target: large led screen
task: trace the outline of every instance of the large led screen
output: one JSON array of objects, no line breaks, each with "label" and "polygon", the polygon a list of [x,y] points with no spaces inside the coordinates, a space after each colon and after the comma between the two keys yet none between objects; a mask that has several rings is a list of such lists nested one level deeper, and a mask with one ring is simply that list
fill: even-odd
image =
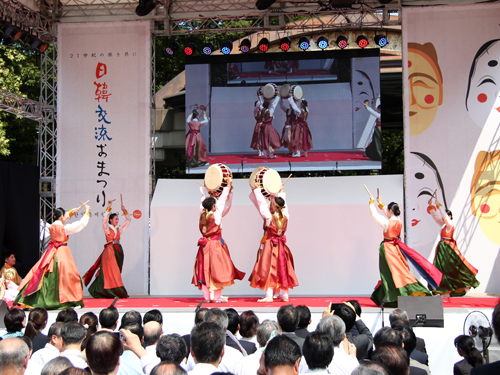
[{"label": "large led screen", "polygon": [[379,49],[361,50],[258,54],[218,56],[188,57],[186,61],[186,167],[187,173],[204,173],[211,164],[221,163],[227,165],[234,172],[252,172],[256,167],[264,165],[279,171],[381,169],[380,92]]}]

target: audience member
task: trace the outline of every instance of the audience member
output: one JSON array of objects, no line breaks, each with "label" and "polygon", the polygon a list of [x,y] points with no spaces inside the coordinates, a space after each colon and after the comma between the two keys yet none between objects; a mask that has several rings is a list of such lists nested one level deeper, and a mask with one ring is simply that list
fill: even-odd
[{"label": "audience member", "polygon": [[158,342],[163,335],[162,326],[158,321],[150,320],[144,324],[144,343],[146,351],[149,354],[156,357],[156,350]]},{"label": "audience member", "polygon": [[26,317],[24,311],[20,309],[16,308],[10,308],[6,313],[4,317],[4,323],[7,333],[1,337],[3,339],[19,337],[24,335],[22,330],[25,326],[26,322]]},{"label": "audience member", "polygon": [[401,336],[397,331],[390,327],[383,327],[375,334],[374,341],[375,351],[380,346],[387,344],[393,344],[397,346],[402,347],[402,340]]},{"label": "audience member", "polygon": [[369,360],[362,360],[364,361],[360,361],[360,365],[353,371],[351,375],[391,375],[385,366],[380,363]]},{"label": "audience member", "polygon": [[76,368],[72,367],[74,368],[68,368],[62,371],[59,375],[89,375],[89,372],[86,371],[82,369]]},{"label": "audience member", "polygon": [[39,375],[43,366],[38,365],[38,364],[31,361],[31,357],[33,353],[33,345],[31,339],[27,336],[23,335],[25,336],[18,337],[25,342],[28,347],[29,351],[27,368],[26,369],[24,374],[27,375]]},{"label": "audience member", "polygon": [[304,343],[304,338],[300,337],[295,334],[295,331],[298,326],[300,317],[297,309],[291,305],[286,305],[280,307],[277,314],[277,320],[282,330],[282,334],[286,336],[296,342],[299,346],[301,351]]},{"label": "audience member", "polygon": [[97,317],[94,313],[90,312],[87,312],[80,317],[80,324],[82,324],[87,331],[86,337],[82,343],[81,351],[85,350],[87,339],[99,329],[99,322]]},{"label": "audience member", "polygon": [[388,369],[391,374],[396,375],[407,375],[410,373],[409,358],[405,350],[400,346],[393,344],[384,344],[378,346],[373,353],[372,360],[381,363]]},{"label": "audience member", "polygon": [[257,344],[256,332],[260,322],[257,316],[252,310],[248,310],[243,312],[240,316],[240,327],[239,332],[242,340],[251,342]]},{"label": "audience member", "polygon": [[[353,343],[356,347],[356,355],[358,360],[363,359],[367,353],[370,348],[371,350],[373,343],[373,337],[371,332],[361,319],[356,313],[354,307],[349,303],[344,303],[335,308],[334,314],[340,317],[344,322],[346,326],[346,336],[349,342]],[[355,336],[352,335],[351,331],[355,325],[359,334]]]},{"label": "audience member", "polygon": [[12,337],[0,340],[0,374],[11,375],[23,375],[25,372],[29,358],[29,349],[24,341],[17,337]]},{"label": "audience member", "polygon": [[295,333],[297,336],[305,339],[310,332],[307,329],[309,325],[311,322],[311,312],[309,308],[307,306],[303,305],[299,305],[295,307],[299,313],[299,321],[297,329],[296,328]]},{"label": "audience member", "polygon": [[72,308],[66,308],[68,309],[61,310],[58,314],[56,318],[56,322],[61,322],[65,323],[72,322],[78,322],[78,315],[74,309]]},{"label": "audience member", "polygon": [[279,374],[282,375],[298,375],[299,371],[299,365],[301,357],[301,351],[299,345],[287,335],[279,335],[270,340],[266,347],[263,357],[264,357],[265,371],[267,375]]},{"label": "audience member", "polygon": [[224,355],[226,338],[225,340],[225,330],[219,325],[213,322],[203,322],[193,328],[191,332],[191,357],[193,358],[195,365],[188,373],[190,375],[208,375],[213,373],[219,371],[218,367]]},{"label": "audience member", "polygon": [[[496,375],[500,374],[500,360],[492,363],[476,367],[470,370],[471,375],[491,375],[495,374]],[[492,316],[492,322],[493,330],[498,341],[500,342],[500,299],[493,311]]]},{"label": "audience member", "polygon": [[72,362],[73,366],[82,369],[86,369],[88,366],[84,356],[82,355],[81,346],[83,341],[86,337],[87,332],[83,325],[77,322],[71,321],[72,322],[65,323],[61,330],[61,335],[63,343],[63,348],[61,356],[68,358]]},{"label": "audience member", "polygon": [[118,310],[113,306],[109,307],[101,310],[99,314],[99,321],[101,326],[101,330],[108,331],[115,331],[116,328],[118,324],[119,315]]},{"label": "audience member", "polygon": [[[200,308],[195,311],[195,319],[194,324],[196,325],[202,322],[205,314],[209,309],[207,308]],[[188,334],[181,337],[185,340],[187,347],[188,353],[190,353],[190,334]]]},{"label": "audience member", "polygon": [[240,328],[240,319],[239,315],[236,310],[232,308],[224,309],[228,317],[228,325],[226,339],[226,345],[238,350],[244,354],[250,354],[254,353],[257,349],[255,344],[248,341],[238,340],[236,336]]},{"label": "audience member", "polygon": [[161,325],[163,325],[163,317],[161,312],[157,309],[153,309],[145,313],[145,314],[142,322],[144,326],[147,322],[153,321],[157,322]]},{"label": "audience member", "polygon": [[[389,320],[391,325],[392,326],[394,322],[400,320],[400,321],[409,322],[410,320],[406,311],[402,309],[398,308],[396,308],[391,312],[389,316]],[[415,349],[415,350],[423,353],[427,353],[425,345],[425,341],[421,338],[417,338],[417,345]],[[423,363],[427,365],[429,363]]]},{"label": "audience member", "polygon": [[399,321],[393,323],[393,329],[400,333],[403,348],[407,353],[409,358],[410,368],[410,375],[430,375],[430,371],[428,366],[426,366],[410,357],[416,346],[416,337],[410,325],[406,322]]},{"label": "audience member", "polygon": [[475,343],[473,339],[469,336],[465,335],[460,335],[454,339],[454,344],[457,349],[459,355],[464,358],[464,359],[454,364],[453,375],[469,375],[472,368],[478,367],[483,364],[483,359],[481,354],[475,347]]},{"label": "audience member", "polygon": [[123,347],[118,335],[107,331],[99,331],[90,337],[87,343],[86,350],[86,355],[90,369],[93,375],[113,375],[117,373],[120,362],[120,357],[123,351]]},{"label": "audience member", "polygon": [[[133,351],[125,347],[125,349],[120,357],[120,364],[117,375],[143,375],[143,367],[140,360],[140,357],[136,355]],[[125,319],[125,324],[123,324],[124,320],[122,317],[122,325],[120,326],[120,330],[127,330],[136,336],[141,344],[143,343],[143,339],[144,333],[143,334],[142,320],[137,322],[136,317],[131,319]],[[136,314],[132,314],[131,317],[132,317]]]},{"label": "audience member", "polygon": [[47,342],[44,347],[33,354],[31,360],[41,366],[43,366],[50,361],[55,358],[59,357],[63,349],[63,341],[61,335],[61,330],[65,323],[61,322],[56,322],[51,325],[48,332],[47,338]]},{"label": "audience member", "polygon": [[186,375],[187,373],[178,363],[168,362],[162,362],[153,368],[151,375]]},{"label": "audience member", "polygon": [[123,315],[121,321],[121,326],[124,326],[129,324],[130,323],[136,323],[142,326],[142,318],[139,312],[134,310],[130,310]]},{"label": "audience member", "polygon": [[184,364],[186,363],[188,354],[187,347],[185,342],[180,335],[176,334],[169,334],[161,337],[156,347],[156,356],[163,362],[167,362],[179,364],[183,363]]},{"label": "audience member", "polygon": [[[73,367],[72,363],[66,358],[64,357],[55,357],[49,361],[44,365],[40,374],[41,375],[58,375],[63,371],[68,368]],[[60,323],[64,324],[65,323],[59,322]]]},{"label": "audience member", "polygon": [[32,340],[33,348],[33,353],[44,347],[47,342],[47,336],[42,333],[45,328],[47,324],[48,316],[47,310],[43,308],[35,308],[30,311],[28,318],[28,322],[25,329],[24,335],[28,337]]},{"label": "audience member", "polygon": [[308,335],[305,340],[303,348],[303,354],[309,369],[309,372],[329,374],[328,366],[330,365],[334,355],[334,349],[332,341],[325,335],[317,331]]}]

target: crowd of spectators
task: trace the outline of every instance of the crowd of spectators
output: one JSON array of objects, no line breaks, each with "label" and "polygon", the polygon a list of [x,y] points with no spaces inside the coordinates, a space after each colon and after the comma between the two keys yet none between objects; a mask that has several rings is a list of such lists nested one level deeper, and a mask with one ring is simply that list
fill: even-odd
[{"label": "crowd of spectators", "polygon": [[[46,337],[42,332],[47,324],[47,310],[35,309],[30,312],[27,324],[25,312],[14,307],[6,313],[4,321],[7,332],[0,341],[0,374],[5,375],[115,375],[208,375],[212,374],[259,375],[293,375],[313,373],[318,374],[347,375],[430,375],[424,340],[416,337],[405,310],[394,309],[389,316],[390,327],[384,327],[373,335],[361,319],[362,310],[357,301],[352,300],[327,308],[314,331],[311,330],[311,311],[305,306],[286,305],[279,308],[276,319],[260,321],[254,312],[246,311],[239,315],[235,309],[198,308],[195,314],[195,323],[189,335],[163,334],[163,314],[158,310],[150,310],[142,316],[138,311],[125,312],[120,321],[117,309],[112,306],[101,310],[98,316],[89,311],[79,318],[75,309],[60,310],[55,322],[49,328]],[[455,338],[455,347],[463,359],[454,365],[454,375],[480,374],[500,374],[500,362],[485,364],[471,337],[462,335]],[[493,311],[492,322],[494,333],[500,339],[500,301]]]}]

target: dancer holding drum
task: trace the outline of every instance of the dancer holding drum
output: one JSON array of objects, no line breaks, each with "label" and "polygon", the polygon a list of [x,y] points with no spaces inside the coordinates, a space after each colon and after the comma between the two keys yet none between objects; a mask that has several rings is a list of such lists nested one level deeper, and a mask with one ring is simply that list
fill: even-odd
[{"label": "dancer holding drum", "polygon": [[[202,203],[200,209],[200,217],[199,228],[202,235],[198,242],[199,247],[195,262],[192,283],[202,291],[205,302],[228,302],[221,295],[222,289],[233,284],[235,279],[242,280],[245,274],[236,269],[231,259],[227,245],[221,236],[222,226],[222,219],[230,210],[232,199],[232,176],[224,177],[229,169],[221,164],[211,166],[205,176],[205,186],[200,188],[202,195]],[[214,190],[207,188],[213,185],[213,176],[219,175],[219,186]],[[226,168],[225,172],[221,166]],[[225,186],[221,187],[224,181]],[[213,298],[210,296],[213,291]],[[213,198],[218,195],[218,199]]]},{"label": "dancer holding drum", "polygon": [[207,164],[207,148],[200,133],[200,128],[208,123],[208,118],[206,117],[206,113],[203,106],[202,111],[201,122],[198,118],[198,112],[195,110],[187,117],[187,123],[189,127],[189,131],[186,136],[186,163],[188,167],[198,167]]},{"label": "dancer holding drum", "polygon": [[[289,218],[288,210],[286,205],[285,198],[279,175],[276,171],[263,168],[256,173],[256,180],[250,198],[259,211],[260,215],[264,220],[264,234],[258,252],[256,262],[249,280],[251,287],[265,290],[266,296],[257,302],[273,302],[273,298],[279,298],[281,288],[282,294],[282,301],[289,302],[289,289],[299,285],[295,272],[293,257],[286,243],[285,235]],[[263,194],[271,199],[269,207]],[[276,193],[271,196],[271,192]]]},{"label": "dancer holding drum", "polygon": [[280,89],[280,99],[279,103],[281,108],[286,114],[286,121],[282,131],[281,142],[283,146],[287,148],[293,154],[294,150],[292,142],[292,138],[293,130],[296,125],[296,116],[294,110],[290,106],[288,99],[290,96],[290,84],[284,84]]},{"label": "dancer holding drum", "polygon": [[292,98],[289,98],[290,104],[294,111],[297,118],[296,125],[293,132],[292,137],[292,141],[294,148],[296,152],[293,157],[301,157],[301,151],[304,151],[302,156],[307,157],[308,155],[308,151],[313,148],[312,140],[312,136],[310,131],[308,125],[307,119],[309,114],[307,106],[308,104],[306,100],[301,100],[300,103],[301,108],[299,109],[298,107]]},{"label": "dancer holding drum", "polygon": [[261,119],[261,104],[260,99],[254,103],[254,116],[256,121],[250,147],[258,151],[258,156],[263,156],[263,153],[261,147],[260,141]]},{"label": "dancer holding drum", "polygon": [[263,104],[263,108],[260,113],[261,120],[260,139],[260,146],[263,151],[265,158],[273,159],[277,157],[274,152],[281,147],[281,140],[278,133],[275,129],[272,124],[273,119],[273,115],[269,109],[269,102],[265,101]]}]

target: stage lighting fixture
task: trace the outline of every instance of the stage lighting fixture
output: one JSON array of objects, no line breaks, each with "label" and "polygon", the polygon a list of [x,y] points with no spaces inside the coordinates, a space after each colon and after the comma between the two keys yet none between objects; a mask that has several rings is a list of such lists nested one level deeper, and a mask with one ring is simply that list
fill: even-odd
[{"label": "stage lighting fixture", "polygon": [[184,47],[184,51],[185,55],[189,56],[193,55],[196,51],[196,45],[193,43],[189,43]]},{"label": "stage lighting fixture", "polygon": [[382,48],[386,46],[388,42],[386,36],[379,34],[377,34],[374,39],[375,43]]},{"label": "stage lighting fixture", "polygon": [[244,39],[241,43],[239,47],[240,51],[243,53],[248,53],[250,51],[251,45],[251,41],[248,39]]},{"label": "stage lighting fixture", "polygon": [[259,41],[258,48],[261,52],[267,52],[269,48],[269,40],[267,38],[263,38]]},{"label": "stage lighting fixture", "polygon": [[307,36],[302,36],[299,40],[298,44],[300,49],[304,51],[305,51],[310,47],[310,43],[309,38],[305,37]]},{"label": "stage lighting fixture", "polygon": [[139,0],[139,3],[135,10],[135,12],[139,17],[145,16],[152,12],[155,8],[156,4],[155,0]]},{"label": "stage lighting fixture", "polygon": [[233,46],[233,45],[232,41],[228,40],[227,40],[222,44],[221,51],[224,55],[228,55],[231,53]]},{"label": "stage lighting fixture", "polygon": [[260,10],[264,10],[268,8],[275,3],[276,0],[257,0],[256,5],[257,9]]},{"label": "stage lighting fixture", "polygon": [[289,50],[291,46],[291,40],[289,37],[285,37],[280,40],[280,49],[285,52]]},{"label": "stage lighting fixture", "polygon": [[212,54],[212,53],[215,49],[214,44],[210,42],[209,42],[204,45],[202,50],[203,54],[208,55]]},{"label": "stage lighting fixture", "polygon": [[317,41],[317,46],[322,50],[323,50],[328,47],[329,43],[327,38],[324,36],[320,36]]},{"label": "stage lighting fixture", "polygon": [[364,35],[360,34],[356,39],[356,43],[357,43],[359,47],[363,49],[364,48],[368,45],[368,41],[366,37]]},{"label": "stage lighting fixture", "polygon": [[172,55],[178,50],[179,46],[178,42],[174,41],[173,41],[169,43],[168,43],[165,50],[168,55]]},{"label": "stage lighting fixture", "polygon": [[348,39],[343,35],[339,35],[336,40],[336,43],[340,49],[345,49],[348,45]]}]

